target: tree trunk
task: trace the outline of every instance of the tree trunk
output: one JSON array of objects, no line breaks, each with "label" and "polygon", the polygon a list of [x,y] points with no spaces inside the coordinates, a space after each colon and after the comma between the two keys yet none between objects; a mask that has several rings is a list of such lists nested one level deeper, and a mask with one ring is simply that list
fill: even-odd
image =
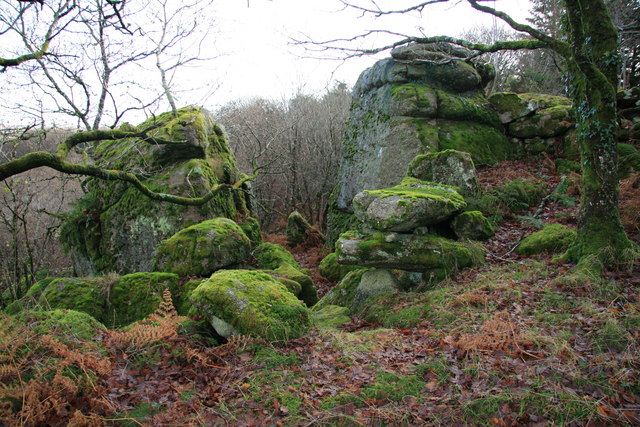
[{"label": "tree trunk", "polygon": [[567,0],[566,4],[569,21],[569,33],[572,45],[573,57],[569,64],[573,78],[574,105],[578,123],[578,140],[582,169],[582,192],[577,231],[578,235],[576,245],[568,252],[568,258],[583,264],[589,263],[595,268],[593,255],[604,265],[615,265],[629,259],[627,252],[636,247],[627,237],[620,221],[618,198],[619,189],[617,168],[618,164],[616,132],[617,128],[616,101],[619,62],[617,58],[618,46],[617,31],[612,24],[606,7],[602,0]]}]

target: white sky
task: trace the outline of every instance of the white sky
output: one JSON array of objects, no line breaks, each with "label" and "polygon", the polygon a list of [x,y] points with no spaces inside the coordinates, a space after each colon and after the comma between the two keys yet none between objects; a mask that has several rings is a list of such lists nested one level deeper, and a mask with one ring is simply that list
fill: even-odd
[{"label": "white sky", "polygon": [[[207,107],[213,108],[231,100],[254,97],[277,98],[287,98],[299,90],[306,93],[321,93],[335,81],[341,81],[353,86],[360,73],[378,59],[389,55],[351,59],[344,63],[333,60],[321,60],[309,58],[311,54],[300,47],[291,45],[290,38],[307,36],[318,41],[343,37],[349,37],[370,29],[385,29],[413,35],[445,35],[456,36],[466,29],[481,26],[491,27],[493,18],[470,8],[466,2],[454,2],[426,7],[422,17],[416,14],[379,18],[361,17],[359,13],[341,10],[343,5],[337,0],[251,0],[248,8],[246,0],[217,0],[216,5],[217,26],[220,30],[215,47],[225,55],[211,63],[216,68],[209,71],[219,76],[220,87],[213,97],[206,101]],[[528,0],[496,0],[488,4],[506,12],[521,22],[525,21],[530,6]],[[379,6],[398,8],[417,3],[409,0],[377,0]],[[366,47],[388,43],[390,39],[380,36],[371,39]],[[361,6],[370,5],[369,0],[360,0]]]}]

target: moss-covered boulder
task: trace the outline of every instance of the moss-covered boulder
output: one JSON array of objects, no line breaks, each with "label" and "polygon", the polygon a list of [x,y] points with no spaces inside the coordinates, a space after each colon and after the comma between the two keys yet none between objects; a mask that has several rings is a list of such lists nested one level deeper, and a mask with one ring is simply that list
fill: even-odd
[{"label": "moss-covered boulder", "polygon": [[220,217],[201,222],[181,230],[166,240],[162,241],[158,247],[153,270],[174,273],[180,276],[208,276],[219,269],[235,265],[247,259],[251,251],[251,242],[240,227],[232,220]]},{"label": "moss-covered boulder", "polygon": [[221,270],[199,285],[192,293],[190,299],[192,303],[211,324],[221,336],[227,337],[237,334],[243,334],[263,338],[270,341],[282,341],[302,336],[311,325],[308,309],[281,283],[265,272],[241,270]]},{"label": "moss-covered boulder", "polygon": [[50,282],[41,294],[38,300],[39,307],[54,309],[68,309],[82,312],[90,315],[98,320],[104,319],[107,312],[108,294],[110,289],[119,279],[117,276],[95,278],[90,277],[80,278],[59,278]]},{"label": "moss-covered boulder", "polygon": [[509,124],[508,133],[512,136],[519,138],[533,138],[537,137],[546,138],[563,135],[569,130],[575,127],[575,122],[569,105],[562,105],[538,110],[531,116],[524,117]]},{"label": "moss-covered boulder", "polygon": [[[142,272],[122,276],[111,288],[106,312],[104,320],[108,326],[115,328],[143,319],[155,311],[163,300],[163,290],[168,289],[172,295],[178,295],[179,276],[171,273],[150,273]],[[180,303],[176,299],[175,306]]]},{"label": "moss-covered boulder", "polygon": [[419,272],[429,272],[437,270],[443,270],[447,273],[451,273],[459,269],[472,266],[483,261],[484,255],[483,250],[473,245],[468,245],[430,234],[420,235],[389,232],[376,232],[370,235],[364,236],[358,233],[348,232],[342,234],[336,244],[336,251],[339,263],[361,265],[367,267],[398,269]]},{"label": "moss-covered boulder", "polygon": [[466,211],[454,217],[450,222],[450,226],[458,239],[465,240],[484,240],[493,236],[495,232],[494,228],[490,221],[479,211]]},{"label": "moss-covered boulder", "polygon": [[356,217],[368,226],[380,231],[410,231],[422,226],[427,226],[444,221],[463,209],[466,205],[465,201],[456,188],[442,184],[429,183],[412,178],[405,178],[399,186],[378,190],[367,190],[356,195],[353,201],[353,205]]},{"label": "moss-covered boulder", "polygon": [[350,272],[363,268],[359,266],[341,264],[337,262],[337,255],[334,251],[322,259],[318,267],[319,273],[324,277],[333,282],[339,282],[343,278]]},{"label": "moss-covered boulder", "polygon": [[550,224],[545,226],[539,231],[531,234],[521,241],[515,251],[521,255],[532,255],[544,252],[552,252],[556,253],[565,251],[572,245],[576,238],[576,231],[560,224]]},{"label": "moss-covered boulder", "polygon": [[[124,274],[152,270],[154,257],[159,243],[184,228],[207,219],[221,216],[231,218],[248,213],[248,188],[220,191],[207,203],[201,206],[188,206],[152,201],[126,183],[90,178],[83,187],[88,191],[77,203],[75,209],[67,214],[62,227],[60,239],[71,254],[77,276],[95,275],[113,272]],[[92,151],[89,160],[100,166],[132,172],[141,177],[144,184],[154,191],[188,197],[203,196],[219,185],[235,183],[243,176],[238,170],[221,128],[215,124],[210,113],[200,108],[189,107],[178,110],[177,118],[171,113],[161,114],[140,124],[135,130],[151,129],[147,138],[129,138],[102,141]]]},{"label": "moss-covered boulder", "polygon": [[[269,270],[268,272],[277,278],[299,298],[309,306],[314,305],[318,300],[317,291],[312,280],[305,270],[295,260],[293,255],[280,245],[266,242],[254,249],[252,253],[259,267]],[[295,282],[297,285],[290,283],[291,281]]]},{"label": "moss-covered boulder", "polygon": [[473,161],[469,153],[455,150],[446,150],[443,151],[416,156],[408,167],[407,176],[415,178],[419,180],[439,183],[456,187],[458,188],[461,195],[466,196],[478,196],[480,192],[480,188]]}]

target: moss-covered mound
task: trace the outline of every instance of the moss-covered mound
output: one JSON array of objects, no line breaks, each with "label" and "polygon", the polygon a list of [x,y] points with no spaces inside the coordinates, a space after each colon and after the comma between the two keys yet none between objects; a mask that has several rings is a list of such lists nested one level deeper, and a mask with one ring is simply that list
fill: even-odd
[{"label": "moss-covered mound", "polygon": [[463,209],[467,205],[455,187],[422,181],[412,178],[405,178],[399,186],[378,190],[367,190],[360,193],[353,199],[353,205],[356,216],[365,224],[375,229],[383,231],[409,231],[421,226],[427,226],[444,221]]},{"label": "moss-covered mound", "polygon": [[576,238],[576,231],[560,224],[548,224],[539,231],[532,234],[523,239],[515,250],[517,254],[526,255],[531,255],[546,252],[563,252],[569,248]]},{"label": "moss-covered mound", "polygon": [[342,233],[336,245],[337,258],[339,263],[385,268],[397,269],[420,272],[431,272],[439,270],[449,273],[482,262],[484,258],[484,252],[476,246],[457,242],[441,237],[429,234],[422,235],[378,232],[366,236],[353,232]]},{"label": "moss-covered mound", "polygon": [[[76,274],[80,276],[96,275],[114,271],[121,274],[152,270],[154,256],[159,243],[184,228],[207,219],[222,216],[231,218],[248,213],[248,201],[245,189],[220,191],[204,206],[188,206],[152,201],[127,184],[90,178],[84,187],[88,191],[77,203],[75,209],[67,214],[61,230],[61,240],[71,253]],[[215,124],[210,113],[200,108],[189,107],[178,110],[177,118],[170,113],[161,114],[139,125],[138,130],[155,127],[146,139],[132,138],[102,141],[92,152],[92,160],[100,166],[132,172],[144,178],[143,183],[156,192],[188,197],[203,196],[220,184],[229,184],[239,181],[242,176],[238,170],[221,128]]]},{"label": "moss-covered mound", "polygon": [[496,188],[487,193],[498,198],[508,211],[515,212],[527,209],[540,203],[547,193],[548,189],[547,183],[537,178],[518,178]]},{"label": "moss-covered mound", "polygon": [[234,270],[222,270],[213,274],[210,278],[199,285],[192,293],[190,299],[192,303],[211,324],[221,336],[228,336],[240,333],[263,338],[272,341],[288,340],[302,336],[311,324],[307,308],[281,283],[268,274],[258,271]]},{"label": "moss-covered mound", "polygon": [[[292,254],[280,245],[269,243],[263,243],[256,248],[252,253],[259,266],[267,270],[275,276],[297,296],[309,306],[314,305],[318,300],[317,291],[312,280],[307,273],[295,260]],[[292,281],[296,283],[289,283]]]},{"label": "moss-covered mound", "polygon": [[96,319],[101,320],[105,318],[107,305],[107,296],[110,289],[118,279],[117,277],[108,277],[104,278],[59,278],[51,281],[41,294],[38,301],[40,307],[55,309],[68,309],[82,312],[90,315]]},{"label": "moss-covered mound", "polygon": [[170,272],[183,276],[208,276],[219,269],[237,264],[245,260],[249,256],[251,249],[251,243],[241,228],[232,220],[225,218],[214,218],[185,228],[161,243],[158,247],[154,269],[158,271]]}]

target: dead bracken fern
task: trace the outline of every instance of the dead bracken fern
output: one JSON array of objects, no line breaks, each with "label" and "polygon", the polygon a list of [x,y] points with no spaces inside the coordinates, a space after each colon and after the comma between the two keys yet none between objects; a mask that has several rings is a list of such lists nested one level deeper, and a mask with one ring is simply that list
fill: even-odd
[{"label": "dead bracken fern", "polygon": [[513,321],[508,313],[504,312],[497,312],[492,319],[486,320],[483,324],[479,333],[471,334],[462,334],[452,342],[453,346],[459,349],[465,354],[476,352],[484,352],[491,353],[499,351],[511,357],[534,356],[527,351],[534,345],[520,331],[518,325]]},{"label": "dead bracken fern", "polygon": [[[54,336],[34,333],[28,325],[19,324],[9,316],[0,315],[0,323],[4,324],[0,336],[0,425],[105,425],[104,417],[113,411],[104,399],[105,389],[98,385],[98,378],[111,374],[111,364],[92,348],[83,343],[72,345],[63,343]],[[85,418],[83,423],[72,423],[74,419]]]},{"label": "dead bracken fern", "polygon": [[171,295],[168,289],[165,289],[163,293],[163,300],[155,311],[146,318],[133,324],[130,328],[124,331],[115,331],[111,332],[111,341],[116,344],[127,346],[131,345],[141,347],[148,345],[152,343],[165,341],[177,336],[179,324],[186,320],[186,317],[179,316],[173,304]]}]

